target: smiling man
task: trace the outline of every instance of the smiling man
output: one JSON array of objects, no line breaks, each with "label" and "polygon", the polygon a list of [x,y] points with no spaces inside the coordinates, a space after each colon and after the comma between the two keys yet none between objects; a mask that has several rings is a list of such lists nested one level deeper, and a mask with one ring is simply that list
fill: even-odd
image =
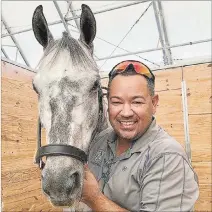
[{"label": "smiling man", "polygon": [[88,164],[90,169],[85,168],[85,175],[82,200],[85,203],[94,211],[191,211],[199,195],[198,183],[197,177],[190,163],[184,150],[178,142],[164,131],[161,127],[156,124],[156,120],[154,116],[159,98],[154,90],[155,78],[150,69],[145,65],[138,61],[133,61],[124,61],[116,65],[109,74],[108,95],[108,106],[109,120],[112,127],[102,132],[95,138],[90,147]]}]

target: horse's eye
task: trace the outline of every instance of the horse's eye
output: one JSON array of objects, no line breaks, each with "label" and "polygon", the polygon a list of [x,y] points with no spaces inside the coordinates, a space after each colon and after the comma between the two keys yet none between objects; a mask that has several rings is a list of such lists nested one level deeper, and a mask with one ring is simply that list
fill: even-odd
[{"label": "horse's eye", "polygon": [[92,88],[92,91],[96,90],[99,86],[99,82],[97,81],[96,80]]}]

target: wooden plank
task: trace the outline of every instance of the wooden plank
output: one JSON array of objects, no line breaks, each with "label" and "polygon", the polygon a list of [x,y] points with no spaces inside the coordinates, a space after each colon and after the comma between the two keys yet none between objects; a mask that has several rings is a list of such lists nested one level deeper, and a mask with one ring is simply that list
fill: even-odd
[{"label": "wooden plank", "polygon": [[[157,111],[158,115],[162,116],[170,114],[168,115],[173,115],[177,113],[175,112],[182,113],[183,110],[182,107],[181,97],[182,99],[181,89],[176,89],[178,90],[173,90],[163,91],[158,93],[159,97],[159,102],[157,107]],[[180,119],[184,116],[182,116],[178,118],[180,118]]]},{"label": "wooden plank", "polygon": [[212,179],[211,176],[212,172],[211,174],[211,167],[212,163],[210,162],[192,162],[192,165],[194,169],[198,176],[199,182],[199,184],[207,184],[212,182],[211,179]]},{"label": "wooden plank", "polygon": [[166,117],[160,116],[160,115],[156,117],[157,123],[159,125],[171,136],[177,140],[183,147],[184,148],[185,148],[185,144],[184,146],[185,141],[184,132],[184,128],[183,124],[182,119],[177,118],[182,115],[181,113],[177,113],[174,115],[169,115],[168,113]]},{"label": "wooden plank", "polygon": [[179,88],[178,90],[174,90],[162,91],[158,93],[159,95],[159,102],[157,107],[156,116],[157,123],[172,136],[184,147],[184,134],[183,115],[182,110],[181,95],[181,91]]},{"label": "wooden plank", "polygon": [[170,90],[179,89],[181,88],[182,74],[182,69],[180,68],[171,68],[173,69],[168,69],[157,71],[154,72],[155,76],[155,90],[157,91],[161,91]]},{"label": "wooden plank", "polygon": [[198,200],[195,205],[195,211],[200,212],[204,212],[208,211],[206,212],[212,211],[212,192],[211,188],[212,186],[211,184],[203,185],[205,184],[200,184],[199,186],[200,192]]},{"label": "wooden plank", "polygon": [[190,139],[191,143],[192,161],[195,162],[210,162],[211,160],[211,139],[212,141],[211,134],[211,120],[212,114],[207,114],[209,115],[189,115],[189,123]]},{"label": "wooden plank", "polygon": [[32,98],[28,98],[27,96],[13,95],[12,96],[10,92],[4,93],[6,92],[2,91],[2,114],[6,114],[13,115],[19,117],[28,117],[28,119],[30,119],[32,114],[34,115],[38,113],[37,100],[38,99]]},{"label": "wooden plank", "polygon": [[1,62],[2,70],[2,78],[4,78],[4,77],[11,80],[17,80],[21,82],[25,82],[27,81],[31,83],[32,80],[35,75],[35,73],[19,67],[11,64],[4,61]]},{"label": "wooden plank", "polygon": [[37,95],[35,91],[34,91],[32,87],[32,83],[27,81],[25,82],[21,82],[17,80],[8,80],[8,79],[4,77],[3,76],[1,80],[2,86],[2,91],[7,92],[11,94],[12,89],[14,91],[13,95],[18,96],[23,96],[29,98],[36,99],[37,101]]},{"label": "wooden plank", "polygon": [[211,67],[207,64],[202,64],[198,65],[185,67],[183,68],[183,72],[184,78],[186,82],[187,88],[188,110],[189,114],[194,114],[211,113],[211,109],[212,105],[211,104],[212,100],[211,91],[211,78],[212,72]]}]

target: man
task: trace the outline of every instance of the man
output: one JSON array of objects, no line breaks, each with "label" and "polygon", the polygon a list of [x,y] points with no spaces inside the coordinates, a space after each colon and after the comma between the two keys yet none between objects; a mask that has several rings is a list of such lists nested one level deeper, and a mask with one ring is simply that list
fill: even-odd
[{"label": "man", "polygon": [[108,108],[109,118],[112,128],[107,129],[102,132],[95,138],[90,147],[88,165],[89,169],[85,167],[85,174],[82,201],[90,207],[94,211],[191,211],[198,197],[199,193],[197,177],[189,161],[185,152],[179,143],[156,124],[156,120],[154,116],[159,99],[158,95],[154,93],[155,78],[150,69],[145,65],[137,61],[123,61],[114,67],[109,75],[108,94]]}]

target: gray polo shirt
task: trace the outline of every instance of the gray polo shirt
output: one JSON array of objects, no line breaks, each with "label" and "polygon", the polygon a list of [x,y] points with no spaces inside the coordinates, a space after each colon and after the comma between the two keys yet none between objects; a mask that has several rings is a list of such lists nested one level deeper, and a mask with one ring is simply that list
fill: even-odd
[{"label": "gray polo shirt", "polygon": [[125,208],[131,211],[191,211],[199,195],[198,179],[190,163],[184,150],[180,144],[160,127],[156,123],[155,118],[148,129],[143,136],[132,142],[131,148],[130,148],[119,156],[116,156],[116,136],[112,128],[109,128],[100,133],[91,144],[89,152],[89,157],[88,161],[89,167],[99,182],[102,193],[121,207]]}]

